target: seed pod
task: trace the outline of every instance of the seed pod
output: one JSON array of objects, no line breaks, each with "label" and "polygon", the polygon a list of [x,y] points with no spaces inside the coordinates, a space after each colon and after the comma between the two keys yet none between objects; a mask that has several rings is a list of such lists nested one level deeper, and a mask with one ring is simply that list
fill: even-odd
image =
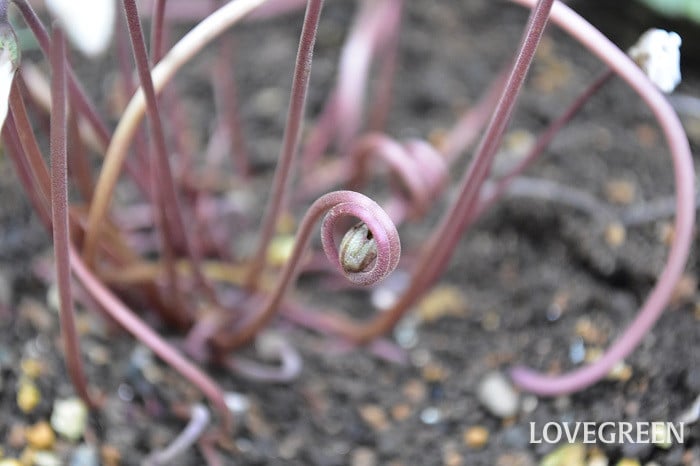
[{"label": "seed pod", "polygon": [[365,271],[377,257],[377,248],[372,233],[364,222],[360,222],[354,226],[344,235],[339,248],[339,261],[344,271],[350,273],[355,273]]}]

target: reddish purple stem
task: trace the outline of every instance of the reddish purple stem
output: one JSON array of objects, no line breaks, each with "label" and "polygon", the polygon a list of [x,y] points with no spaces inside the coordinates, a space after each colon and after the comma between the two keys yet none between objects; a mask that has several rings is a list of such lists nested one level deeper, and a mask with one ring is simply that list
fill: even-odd
[{"label": "reddish purple stem", "polygon": [[292,90],[281,152],[277,165],[268,203],[261,226],[260,237],[257,248],[253,256],[247,280],[247,287],[255,290],[260,274],[264,267],[267,250],[281,212],[285,204],[292,176],[293,164],[297,154],[312,64],[313,52],[320,15],[324,0],[308,0],[296,61],[292,86]]},{"label": "reddish purple stem", "polygon": [[51,167],[51,191],[52,223],[57,282],[60,304],[60,322],[66,362],[71,380],[79,395],[88,406],[95,407],[95,403],[89,394],[80,351],[79,337],[75,326],[74,307],[71,285],[69,247],[67,160],[66,89],[65,47],[63,32],[58,24],[54,22],[50,53],[52,73],[51,89],[52,103],[50,141]]}]

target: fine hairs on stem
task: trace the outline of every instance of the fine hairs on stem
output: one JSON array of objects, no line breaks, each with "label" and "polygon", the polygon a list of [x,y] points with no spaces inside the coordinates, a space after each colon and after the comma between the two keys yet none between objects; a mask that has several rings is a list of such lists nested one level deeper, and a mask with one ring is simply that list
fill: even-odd
[{"label": "fine hairs on stem", "polygon": [[[211,465],[221,462],[217,449],[230,446],[234,417],[223,388],[202,368],[213,367],[254,384],[291,383],[302,373],[302,358],[289,339],[271,329],[278,319],[326,337],[320,346],[340,354],[359,344],[386,361],[406,363],[407,352],[386,338],[398,321],[425,295],[446,270],[464,233],[507,192],[546,193],[557,187],[551,180],[522,176],[596,92],[616,74],[650,107],[666,138],[673,162],[676,186],[674,235],[665,267],[637,317],[598,361],[563,375],[549,376],[520,366],[511,370],[512,379],[521,389],[543,395],[557,395],[581,390],[601,379],[616,362],[630,354],[662,313],[687,259],[694,219],[693,166],[685,133],[667,101],[625,54],[569,9],[555,0],[512,0],[532,9],[516,54],[441,139],[393,136],[387,133],[393,84],[401,82],[400,37],[404,0],[358,0],[344,46],[338,48],[337,76],[327,92],[310,92],[311,67],[324,0],[234,0],[210,13],[211,6],[183,0],[122,1],[123,18],[115,43],[120,90],[129,96],[112,134],[99,110],[106,102],[90,100],[66,58],[64,32],[75,24],[55,24],[48,33],[27,0],[14,2],[50,64],[50,85],[41,67],[27,63],[26,73],[6,67],[7,50],[0,49],[0,70],[11,69],[7,116],[2,131],[7,153],[34,209],[53,239],[65,362],[75,390],[91,407],[96,407],[85,377],[73,312],[73,297],[91,310],[97,307],[201,392],[210,405],[191,400],[191,421],[170,446],[149,456],[149,464],[168,464],[195,442]],[[550,18],[609,66],[540,133],[532,150],[503,176],[492,175],[492,166],[538,46]],[[221,35],[245,19],[251,26],[305,7],[294,65],[289,102],[276,166],[265,174],[255,159],[264,144],[246,134],[249,96],[238,91],[231,55],[251,53],[249,43]],[[361,322],[335,309],[321,309],[291,288],[301,274],[310,274],[330,291],[376,286],[400,265],[402,247],[397,228],[412,228],[412,222],[436,218],[437,200],[454,194],[429,236],[414,246],[402,263],[407,281],[387,309]],[[199,55],[197,70],[215,70],[216,76],[205,82],[217,102],[209,120],[193,122],[187,95],[165,88],[183,67]],[[579,189],[562,190],[562,204],[602,217],[620,213]],[[49,115],[50,171],[33,122]],[[450,190],[450,174],[482,133],[454,190]],[[260,189],[264,176],[271,175],[265,207],[242,199]],[[133,196],[114,196],[124,171],[140,190]],[[176,20],[195,25],[170,47],[166,40]],[[308,94],[321,97],[318,115],[305,113]],[[254,343],[263,363],[236,352]],[[377,186],[387,196],[378,202],[361,192]],[[225,432],[209,427],[211,415],[219,419]],[[68,189],[75,188],[81,202],[69,202]],[[0,22],[5,22],[7,2],[0,0]],[[233,172],[225,172],[223,160],[229,156]],[[71,290],[71,271],[80,287]],[[639,215],[623,211],[622,219]],[[681,37],[668,33],[679,46]],[[296,185],[297,165],[303,168]],[[312,120],[305,135],[305,118]]]},{"label": "fine hairs on stem", "polygon": [[52,79],[52,103],[50,141],[51,165],[51,185],[52,227],[60,308],[60,319],[66,362],[71,379],[79,395],[88,406],[95,407],[95,403],[89,394],[81,356],[79,340],[75,324],[73,298],[71,290],[69,248],[67,161],[67,148],[65,43],[62,29],[56,22],[52,28],[51,53]]},{"label": "fine hairs on stem", "polygon": [[[524,389],[539,394],[553,396],[577,391],[587,387],[606,376],[617,362],[623,359],[633,351],[662,313],[684,268],[691,242],[695,215],[694,190],[694,169],[688,141],[678,118],[668,102],[628,57],[605,38],[602,34],[564,5],[557,4],[551,15],[553,20],[597,55],[612,69],[620,75],[631,88],[635,90],[651,109],[660,124],[668,143],[673,163],[676,186],[676,213],[673,242],[665,265],[654,288],[644,302],[638,315],[628,328],[596,362],[561,376],[548,376],[523,367],[514,368],[511,374],[515,383]],[[515,0],[522,4],[529,4],[530,0]]]}]

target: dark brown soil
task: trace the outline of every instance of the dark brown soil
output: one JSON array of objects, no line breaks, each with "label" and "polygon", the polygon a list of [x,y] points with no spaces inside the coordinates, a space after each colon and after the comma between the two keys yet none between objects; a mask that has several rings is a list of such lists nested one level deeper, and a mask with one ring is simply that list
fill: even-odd
[{"label": "dark brown soil", "polygon": [[[285,325],[286,334],[303,356],[305,365],[300,379],[286,385],[257,384],[221,371],[211,370],[224,388],[249,396],[252,408],[234,438],[240,453],[225,457],[224,464],[257,465],[533,465],[555,446],[529,444],[529,422],[568,421],[674,421],[700,394],[700,297],[694,284],[698,268],[697,254],[690,257],[685,291],[628,360],[629,378],[604,381],[574,396],[551,399],[526,398],[527,408],[508,421],[495,418],[477,401],[476,388],[484,374],[520,363],[558,372],[573,368],[569,349],[583,338],[587,349],[604,348],[626,327],[653,285],[667,253],[663,238],[668,218],[628,228],[620,245],[605,236],[607,225],[597,217],[557,201],[510,196],[466,234],[440,286],[458,290],[464,300],[463,313],[417,324],[417,345],[409,350],[410,362],[406,367],[383,362],[364,349],[342,354],[331,353],[318,335]],[[462,110],[475,101],[513,51],[527,17],[523,10],[501,1],[408,2],[401,45],[401,63],[389,133],[395,137],[426,137],[450,126]],[[46,310],[46,291],[31,271],[39,250],[47,250],[46,238],[27,211],[7,160],[3,159],[0,253],[15,295],[0,325],[0,439],[5,456],[19,456],[24,448],[16,428],[49,418],[53,401],[73,394],[58,349],[58,323],[54,312]],[[635,187],[634,204],[669,196],[673,191],[670,159],[661,134],[646,108],[621,82],[612,81],[557,138],[546,155],[528,175],[587,191],[606,203],[610,181],[623,181]],[[171,413],[170,404],[192,399],[195,394],[164,366],[150,379],[135,367],[132,338],[99,325],[101,318],[82,315],[89,328],[83,339],[90,382],[109,399],[104,410],[93,415],[86,439],[94,445],[115,447],[121,454],[121,464],[138,464],[145,454],[172,439],[185,423]],[[262,171],[277,155],[301,16],[293,15],[269,23],[244,26],[237,31],[237,75],[249,144]],[[536,133],[602,70],[602,65],[558,30],[550,29],[534,66],[511,127]],[[316,115],[333,79],[340,45],[351,20],[351,2],[329,1],[322,20],[312,78],[309,117]],[[605,2],[570,2],[626,49],[650,23],[663,27],[666,20],[625,7],[612,16]],[[645,445],[598,445],[613,465],[623,456],[666,465],[700,465],[700,437],[694,425],[683,443],[667,450]],[[210,95],[205,54],[177,82],[194,107],[188,116],[201,123],[203,133],[211,127]],[[39,358],[46,367],[37,381],[43,400],[31,414],[21,413],[16,401],[21,359]],[[445,205],[443,200],[424,223],[405,225],[401,232],[405,251],[419,245]],[[324,302],[334,298],[333,308],[367,308],[366,294],[322,292]],[[678,92],[697,96],[700,71],[691,59]],[[300,301],[322,305],[314,279],[304,279],[295,294]],[[472,426],[486,427],[490,435],[482,449],[466,445],[464,432]],[[695,152],[700,144],[700,118],[687,116],[683,118]],[[279,112],[262,112],[261,99],[280,94]],[[192,465],[204,462],[193,448],[177,464]],[[700,35],[697,26],[688,28],[684,43],[692,44]],[[61,441],[55,449],[67,458],[75,445]],[[103,75],[85,73],[94,86]]]}]

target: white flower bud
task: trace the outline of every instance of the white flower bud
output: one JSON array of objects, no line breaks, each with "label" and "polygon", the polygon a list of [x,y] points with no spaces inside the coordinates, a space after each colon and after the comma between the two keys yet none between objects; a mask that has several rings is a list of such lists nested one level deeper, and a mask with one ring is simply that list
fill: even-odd
[{"label": "white flower bud", "polygon": [[45,0],[46,5],[49,10],[61,23],[71,43],[88,57],[98,56],[106,50],[111,41],[115,25],[116,11],[115,0]]},{"label": "white flower bud", "polygon": [[650,29],[643,34],[635,45],[629,49],[628,54],[638,65],[655,85],[662,91],[666,93],[671,93],[681,81],[680,62],[680,53],[679,49],[682,41],[678,34],[660,29]]},{"label": "white flower bud", "polygon": [[361,222],[354,226],[344,235],[339,248],[339,261],[344,270],[349,273],[353,273],[365,271],[375,259],[377,255],[377,249],[376,244],[371,232],[365,223]]},{"label": "white flower bud", "polygon": [[0,27],[0,130],[1,130],[8,111],[10,92],[15,73],[19,65],[19,50],[15,34],[7,25]]}]

